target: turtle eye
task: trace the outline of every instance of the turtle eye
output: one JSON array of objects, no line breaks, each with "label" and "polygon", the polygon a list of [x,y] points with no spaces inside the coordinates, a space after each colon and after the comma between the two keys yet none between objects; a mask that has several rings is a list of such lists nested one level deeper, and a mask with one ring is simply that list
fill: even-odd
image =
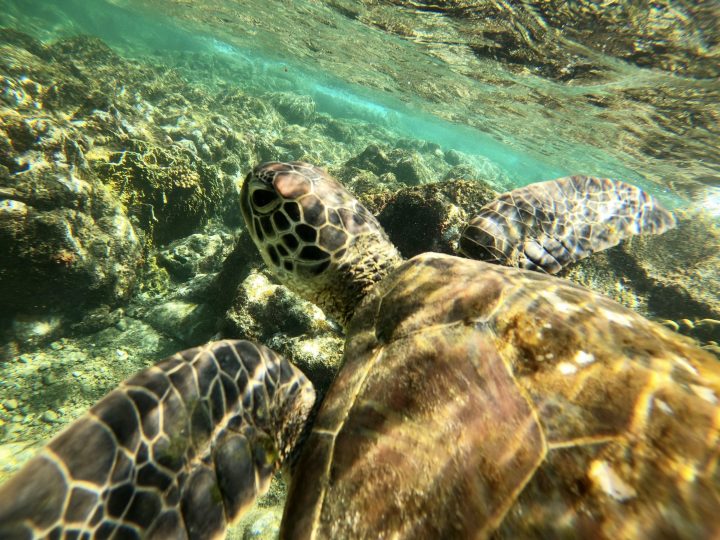
[{"label": "turtle eye", "polygon": [[274,191],[261,188],[256,188],[251,195],[251,200],[254,208],[258,213],[267,214],[280,204],[280,199],[276,192]]}]

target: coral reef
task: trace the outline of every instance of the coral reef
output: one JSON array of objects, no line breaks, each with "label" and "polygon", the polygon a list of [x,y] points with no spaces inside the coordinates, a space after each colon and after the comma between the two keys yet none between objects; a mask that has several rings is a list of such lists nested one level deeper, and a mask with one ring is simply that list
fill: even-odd
[{"label": "coral reef", "polygon": [[397,190],[378,193],[361,194],[361,199],[376,216],[404,257],[410,257],[428,251],[456,254],[457,243],[465,223],[485,204],[496,197],[496,192],[486,184],[477,181],[459,180],[451,180],[413,187],[403,187]]},{"label": "coral reef", "polygon": [[[3,356],[9,356],[22,347],[49,341],[70,330],[92,331],[117,319],[117,309],[127,303],[135,286],[143,290],[160,274],[150,271],[156,247],[192,234],[215,216],[232,226],[240,225],[235,181],[256,160],[277,157],[334,161],[339,148],[324,133],[328,119],[316,126],[291,126],[269,103],[227,87],[213,89],[185,80],[177,71],[123,59],[96,38],[80,36],[45,45],[14,30],[0,30],[0,89],[0,243],[10,246],[0,254],[0,274],[8,292],[2,299]],[[286,115],[293,101],[287,96],[277,102]],[[189,306],[176,304],[170,311],[196,313]],[[183,271],[166,257],[167,267],[176,272]],[[88,310],[96,310],[96,316],[87,317]]]},{"label": "coral reef", "polygon": [[35,115],[24,118],[13,112],[5,111],[0,118],[0,161],[0,246],[0,275],[4,291],[0,298],[0,308],[5,324],[16,315],[30,316],[64,312],[72,318],[78,318],[85,310],[101,306],[116,307],[128,300],[135,282],[136,272],[142,261],[142,237],[110,190],[89,168],[83,152],[84,137],[78,130],[50,117],[43,118]]},{"label": "coral reef", "polygon": [[345,167],[351,169],[357,169],[371,172],[376,175],[392,173],[398,182],[408,185],[416,185],[429,183],[437,179],[431,170],[425,163],[422,155],[416,151],[398,148],[389,150],[376,144],[370,144],[361,153],[355,156],[346,163]]},{"label": "coral reef", "polygon": [[315,114],[316,105],[310,96],[299,96],[295,94],[284,92],[271,94],[269,97],[270,102],[277,110],[289,123],[305,125],[311,122]]},{"label": "coral reef", "polygon": [[196,153],[176,143],[169,149],[151,145],[143,141],[130,141],[127,149],[111,154],[108,161],[96,164],[97,168],[118,195],[124,206],[131,209],[131,214],[137,216],[143,230],[149,231],[159,244],[190,234],[213,214],[214,207],[229,190],[225,190],[221,180],[214,170],[197,157]]}]

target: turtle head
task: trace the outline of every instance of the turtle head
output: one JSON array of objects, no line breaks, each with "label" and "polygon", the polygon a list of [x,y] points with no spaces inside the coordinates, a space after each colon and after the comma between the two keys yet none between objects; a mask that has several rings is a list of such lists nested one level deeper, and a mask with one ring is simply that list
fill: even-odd
[{"label": "turtle head", "polygon": [[249,232],[267,265],[283,283],[320,307],[345,327],[356,307],[371,287],[401,261],[401,257],[371,213],[343,186],[321,169],[302,162],[271,162],[256,166],[247,176],[241,191],[241,209]]}]

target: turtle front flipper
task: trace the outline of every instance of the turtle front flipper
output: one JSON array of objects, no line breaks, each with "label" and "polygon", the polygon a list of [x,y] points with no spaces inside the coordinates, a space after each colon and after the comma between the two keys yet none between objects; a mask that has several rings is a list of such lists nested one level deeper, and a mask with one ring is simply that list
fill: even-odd
[{"label": "turtle front flipper", "polygon": [[571,263],[618,244],[623,239],[642,233],[659,234],[676,226],[674,217],[652,197],[635,186],[620,181],[584,176],[572,176],[550,181],[532,184],[502,195],[482,208],[479,214],[470,221],[461,235],[460,252],[471,258],[534,270],[541,270],[554,274]]},{"label": "turtle front flipper", "polygon": [[56,538],[209,538],[223,536],[226,526],[267,489],[271,475],[295,447],[316,398],[312,385],[292,364],[269,349],[246,341],[220,341],[178,353],[143,371],[121,384],[46,446],[0,489],[0,539]]}]

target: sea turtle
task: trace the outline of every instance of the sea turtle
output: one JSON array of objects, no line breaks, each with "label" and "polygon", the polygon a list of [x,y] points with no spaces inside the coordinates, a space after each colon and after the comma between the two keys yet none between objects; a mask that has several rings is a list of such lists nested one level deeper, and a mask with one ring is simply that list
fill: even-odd
[{"label": "sea turtle", "polygon": [[[264,164],[250,172],[241,191],[241,207],[249,230],[268,265],[282,281],[320,305],[343,325],[347,335],[343,365],[319,408],[312,385],[295,366],[267,348],[245,341],[220,341],[176,354],[123,383],[50,443],[0,490],[0,538],[210,538],[223,536],[225,529],[267,486],[271,475],[282,462],[292,477],[280,535],[290,538],[559,538],[708,538],[720,535],[720,445],[720,368],[714,358],[685,339],[600,295],[544,273],[431,252],[403,261],[372,215],[348,191],[319,168],[298,162]],[[467,228],[463,246],[483,244],[481,230],[489,234],[492,256],[552,270],[560,263],[614,241],[621,231],[671,226],[673,218],[638,190],[616,182],[574,177],[510,193]],[[564,213],[551,217],[553,207]]]}]

